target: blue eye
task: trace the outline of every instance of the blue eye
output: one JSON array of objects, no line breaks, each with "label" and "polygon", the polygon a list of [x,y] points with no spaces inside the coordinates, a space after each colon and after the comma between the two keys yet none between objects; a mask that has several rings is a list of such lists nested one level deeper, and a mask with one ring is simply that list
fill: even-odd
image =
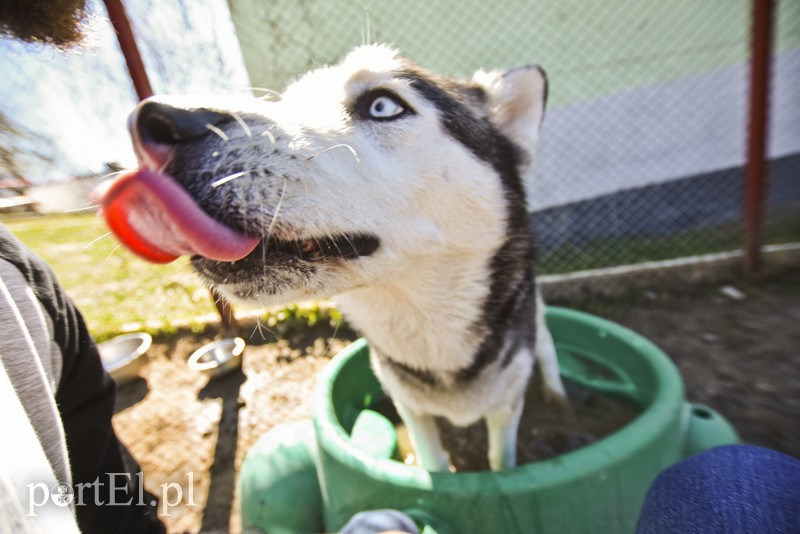
[{"label": "blue eye", "polygon": [[355,116],[360,119],[378,122],[387,122],[402,118],[411,115],[415,115],[415,111],[400,97],[390,90],[382,88],[377,88],[367,91],[358,96],[351,109]]},{"label": "blue eye", "polygon": [[406,109],[398,101],[386,95],[382,95],[375,98],[371,103],[369,107],[369,115],[374,118],[381,119],[385,119],[395,117],[403,113]]}]

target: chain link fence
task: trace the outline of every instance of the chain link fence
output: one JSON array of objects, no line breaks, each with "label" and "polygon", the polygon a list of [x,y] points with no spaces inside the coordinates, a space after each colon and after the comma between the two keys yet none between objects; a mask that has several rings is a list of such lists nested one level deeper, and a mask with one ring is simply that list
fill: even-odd
[{"label": "chain link fence", "polygon": [[[543,273],[560,273],[739,249],[742,243],[744,166],[746,154],[751,0],[664,1],[614,0],[600,2],[451,0],[387,2],[379,0],[228,0],[253,85],[279,90],[308,69],[335,62],[356,45],[372,42],[390,43],[419,64],[445,74],[467,77],[480,68],[506,68],[533,62],[543,65],[550,79],[550,97],[530,201]],[[786,0],[777,2],[769,152],[770,178],[765,236],[768,243],[800,241],[800,79],[800,3]]]}]

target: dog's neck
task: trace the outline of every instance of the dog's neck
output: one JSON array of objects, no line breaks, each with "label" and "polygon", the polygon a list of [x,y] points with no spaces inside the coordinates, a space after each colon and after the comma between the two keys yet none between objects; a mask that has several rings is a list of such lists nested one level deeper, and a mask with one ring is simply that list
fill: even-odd
[{"label": "dog's neck", "polygon": [[453,258],[439,258],[415,262],[414,268],[400,276],[379,284],[357,289],[339,296],[335,299],[350,322],[367,337],[373,348],[385,357],[413,368],[447,373],[457,371],[470,365],[486,334],[481,321],[484,302],[489,292],[491,272],[486,256]]}]

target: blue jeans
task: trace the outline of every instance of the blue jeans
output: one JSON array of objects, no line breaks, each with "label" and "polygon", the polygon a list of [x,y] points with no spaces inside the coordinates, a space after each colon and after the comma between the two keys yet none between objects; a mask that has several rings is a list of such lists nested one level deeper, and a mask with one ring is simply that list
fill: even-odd
[{"label": "blue jeans", "polygon": [[339,532],[339,534],[376,534],[387,531],[394,531],[412,534],[420,534],[413,520],[404,513],[394,510],[385,509],[383,510],[374,510],[362,512],[353,516],[349,522]]},{"label": "blue jeans", "polygon": [[637,529],[637,534],[698,533],[800,533],[800,460],[771,450],[751,446],[733,445],[712,449],[691,457],[667,469],[660,474],[649,490],[640,517]]}]

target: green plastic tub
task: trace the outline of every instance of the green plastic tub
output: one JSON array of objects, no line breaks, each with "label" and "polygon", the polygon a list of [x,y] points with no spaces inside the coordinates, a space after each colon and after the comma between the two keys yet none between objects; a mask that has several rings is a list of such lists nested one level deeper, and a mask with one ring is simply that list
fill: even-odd
[{"label": "green plastic tub", "polygon": [[[391,508],[407,512],[428,532],[457,534],[497,532],[510,533],[633,532],[647,488],[661,470],[687,456],[715,446],[738,442],[736,432],[724,418],[708,407],[687,403],[679,372],[664,353],[645,338],[617,324],[573,310],[550,307],[546,318],[556,344],[563,377],[583,386],[611,394],[622,395],[638,403],[643,410],[630,424],[586,447],[551,459],[498,472],[430,473],[374,453],[385,448],[374,444],[365,448],[351,433],[360,413],[385,396],[369,365],[369,349],[365,340],[357,341],[332,360],[319,380],[313,406],[313,434],[307,426],[301,433],[306,438],[287,438],[278,431],[268,436],[248,454],[240,474],[244,527],[274,534],[305,532],[336,532],[355,514],[366,509]],[[289,494],[294,507],[289,514],[277,503]],[[295,465],[288,478],[285,472],[285,465]],[[273,450],[272,457],[266,460],[264,449]],[[305,477],[296,476],[305,468]],[[316,474],[318,486],[310,477]]]}]

